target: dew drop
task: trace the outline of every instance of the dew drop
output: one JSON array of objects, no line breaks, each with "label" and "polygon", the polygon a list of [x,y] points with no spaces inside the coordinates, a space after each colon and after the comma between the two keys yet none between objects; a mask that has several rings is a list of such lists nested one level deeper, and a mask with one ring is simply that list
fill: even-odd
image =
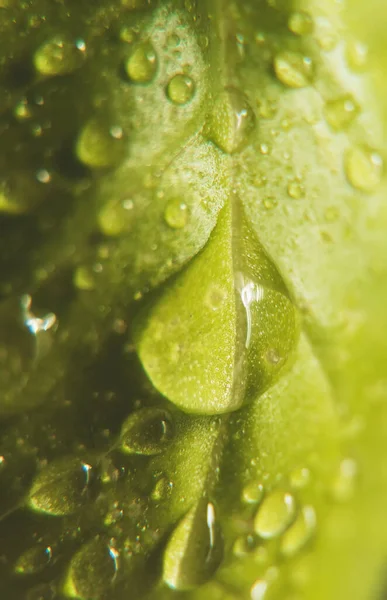
[{"label": "dew drop", "polygon": [[49,514],[55,516],[60,516],[74,513],[78,508],[84,504],[88,497],[87,491],[91,480],[92,468],[88,463],[75,459],[61,459],[53,462],[39,472],[34,481],[29,494],[28,504],[30,508],[37,512]]},{"label": "dew drop", "polygon": [[169,82],[167,88],[167,95],[170,100],[175,104],[181,105],[185,104],[191,100],[194,94],[195,90],[194,82],[189,76],[182,74],[176,74]]},{"label": "dew drop", "polygon": [[313,31],[313,22],[311,16],[307,13],[303,11],[298,11],[291,14],[288,21],[288,27],[291,32],[299,36],[303,36],[309,34]]},{"label": "dew drop", "polygon": [[281,536],[280,550],[283,555],[289,558],[298,554],[306,545],[310,540],[315,532],[316,526],[316,517],[314,509],[312,506],[303,506],[295,521],[287,531]]},{"label": "dew drop", "polygon": [[71,560],[69,568],[64,585],[64,592],[67,597],[85,600],[92,598],[100,598],[107,593],[116,576],[119,565],[119,552],[111,545],[107,539],[97,536],[97,537],[83,545],[79,551],[75,554]]},{"label": "dew drop", "polygon": [[272,539],[282,534],[293,522],[296,515],[296,505],[293,496],[289,493],[282,490],[277,490],[266,496],[259,508],[254,520],[254,530],[262,539]]},{"label": "dew drop", "polygon": [[293,489],[303,489],[309,484],[311,477],[310,470],[306,467],[302,467],[293,470],[290,475],[290,484]]},{"label": "dew drop", "polygon": [[171,442],[174,436],[174,426],[172,418],[169,412],[163,409],[155,408],[143,408],[133,413],[127,418],[122,427],[119,445],[122,452],[129,454],[154,455],[162,453],[168,446]]},{"label": "dew drop", "polygon": [[155,502],[160,502],[164,500],[171,494],[173,486],[172,482],[168,478],[164,476],[159,478],[156,483],[151,493],[151,499]]},{"label": "dew drop", "polygon": [[361,109],[350,94],[346,94],[328,102],[325,107],[325,114],[327,122],[334,130],[339,131],[348,127],[358,115]]},{"label": "dew drop", "polygon": [[19,557],[14,566],[14,572],[18,575],[29,575],[37,573],[43,570],[50,562],[52,558],[52,549],[50,546],[46,546],[42,544],[37,544],[37,545],[29,549]]},{"label": "dew drop", "polygon": [[295,179],[291,181],[290,181],[287,187],[287,191],[290,197],[294,199],[299,199],[303,198],[305,194],[305,190],[303,185],[301,181],[299,179]]},{"label": "dew drop", "polygon": [[337,474],[332,485],[332,497],[338,502],[347,502],[354,496],[356,483],[358,472],[357,464],[354,459],[346,458],[341,463]]},{"label": "dew drop", "polygon": [[46,76],[62,75],[70,73],[82,66],[85,58],[85,53],[86,47],[83,40],[77,40],[75,41],[58,36],[47,41],[39,47],[34,56],[34,66],[39,73]]},{"label": "dew drop", "polygon": [[165,210],[164,217],[165,221],[171,228],[176,229],[180,229],[185,227],[187,223],[188,219],[188,208],[186,204],[179,199],[174,199],[169,201]]},{"label": "dew drop", "polygon": [[123,201],[114,199],[108,200],[98,213],[98,223],[100,231],[105,235],[111,237],[118,236],[130,230],[134,221],[135,215],[132,209],[134,205],[132,200],[127,199]]},{"label": "dew drop", "polygon": [[73,280],[74,286],[80,290],[89,291],[95,289],[95,277],[91,269],[85,266],[79,266],[74,273]]},{"label": "dew drop", "polygon": [[223,537],[216,516],[215,508],[213,504],[202,499],[179,522],[169,539],[165,550],[163,564],[163,579],[168,586],[179,591],[189,590],[201,585],[212,578],[223,558]]},{"label": "dew drop", "polygon": [[250,596],[251,600],[266,600],[270,597],[277,597],[277,594],[273,594],[275,586],[278,580],[279,574],[277,567],[270,567],[265,574],[264,578],[257,579],[254,583],[250,591]]},{"label": "dew drop", "polygon": [[152,81],[156,73],[158,65],[157,56],[153,46],[148,42],[143,42],[135,47],[126,61],[125,66],[126,73],[130,80],[136,83],[148,83]]},{"label": "dew drop", "polygon": [[264,492],[264,488],[262,484],[258,482],[253,481],[245,486],[242,492],[242,499],[244,503],[249,504],[258,504],[262,500]]},{"label": "dew drop", "polygon": [[355,188],[364,192],[371,192],[375,190],[381,182],[383,170],[383,160],[379,153],[372,149],[365,146],[355,146],[350,148],[346,151],[344,163],[346,176],[350,184]]},{"label": "dew drop", "polygon": [[368,49],[367,45],[357,40],[352,40],[347,43],[346,48],[346,58],[348,65],[352,70],[356,72],[360,72],[364,71],[367,67],[368,59]]},{"label": "dew drop", "polygon": [[76,154],[78,159],[87,166],[91,168],[101,168],[114,166],[120,162],[125,152],[126,139],[121,128],[117,126],[110,126],[101,120],[94,118],[87,122],[80,133],[76,143]]},{"label": "dew drop", "polygon": [[311,83],[313,71],[313,64],[311,59],[299,53],[290,51],[284,51],[277,54],[274,60],[274,70],[278,80],[286,86],[293,88],[302,88],[307,86]]},{"label": "dew drop", "polygon": [[255,127],[255,115],[245,96],[238,90],[234,88],[226,88],[216,101],[210,117],[206,127],[206,131],[207,137],[217,145],[223,151],[230,154],[240,151],[249,144],[250,137]]},{"label": "dew drop", "polygon": [[14,115],[17,120],[22,122],[27,120],[31,118],[32,117],[32,113],[31,108],[26,98],[24,98],[18,102],[15,106],[13,112]]},{"label": "dew drop", "polygon": [[238,537],[234,543],[233,548],[233,554],[238,558],[242,558],[249,554],[256,548],[257,544],[257,540],[255,536],[251,535],[242,536]]}]

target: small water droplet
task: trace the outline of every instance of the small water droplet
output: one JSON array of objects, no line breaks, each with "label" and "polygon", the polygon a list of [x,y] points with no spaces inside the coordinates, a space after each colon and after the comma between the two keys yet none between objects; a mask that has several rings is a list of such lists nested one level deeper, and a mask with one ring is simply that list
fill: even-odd
[{"label": "small water droplet", "polygon": [[191,100],[194,94],[195,88],[193,80],[189,76],[182,74],[176,74],[169,82],[167,88],[167,95],[170,100],[174,103],[180,105],[185,104]]},{"label": "small water droplet", "polygon": [[313,22],[311,16],[307,12],[303,11],[298,11],[292,13],[289,18],[288,23],[288,27],[291,32],[299,36],[303,36],[309,34],[313,31]]},{"label": "small water droplet", "polygon": [[131,27],[125,26],[120,29],[119,36],[120,40],[126,43],[131,44],[136,40],[137,36],[138,35],[136,30]]},{"label": "small water droplet", "polygon": [[193,589],[211,579],[221,563],[223,556],[223,539],[219,524],[216,517],[215,508],[211,502],[206,502],[204,498],[184,516],[178,524],[170,537],[164,554],[163,569],[163,578],[166,584],[173,589],[181,591]]},{"label": "small water droplet", "polygon": [[174,425],[170,413],[163,409],[155,408],[143,408],[133,413],[127,418],[122,427],[119,445],[122,452],[130,454],[155,455],[164,451],[171,442],[174,436]]},{"label": "small water droplet", "polygon": [[248,145],[252,132],[255,127],[255,115],[245,96],[238,90],[234,88],[226,88],[225,90],[216,101],[206,128],[207,137],[216,144],[223,151],[230,154],[240,151]]},{"label": "small water droplet", "polygon": [[135,214],[132,210],[134,204],[132,200],[125,199],[123,202],[114,198],[112,200],[108,200],[98,213],[98,223],[100,231],[106,236],[113,237],[126,233],[131,229],[135,218]]},{"label": "small water droplet", "polygon": [[294,199],[300,199],[304,197],[305,195],[305,190],[301,180],[297,178],[291,181],[290,181],[287,187],[287,191],[290,197]]},{"label": "small water droplet", "polygon": [[246,485],[243,490],[242,495],[242,499],[244,503],[251,504],[258,504],[262,500],[264,492],[264,488],[262,484],[258,482],[254,481]]},{"label": "small water droplet", "polygon": [[92,269],[88,267],[84,266],[80,266],[74,271],[73,282],[75,287],[81,290],[88,291],[95,289],[95,278]]},{"label": "small water droplet", "polygon": [[151,499],[155,502],[159,502],[164,500],[171,494],[173,486],[172,482],[166,477],[162,477],[158,479],[151,493]]},{"label": "small water droplet", "polygon": [[260,149],[260,153],[264,155],[268,155],[270,152],[270,148],[268,144],[264,143],[261,143],[259,149]]},{"label": "small water droplet", "polygon": [[332,497],[338,502],[347,502],[352,498],[355,492],[355,487],[358,473],[358,469],[356,461],[347,457],[341,462],[336,476],[332,485]]},{"label": "small water droplet", "polygon": [[354,99],[351,94],[346,94],[328,102],[325,107],[325,115],[328,123],[334,130],[339,131],[348,127],[358,115],[361,109]]},{"label": "small water droplet", "polygon": [[41,571],[50,563],[52,556],[52,549],[50,546],[46,546],[42,544],[37,544],[37,545],[29,549],[19,557],[14,566],[14,572],[19,575],[30,575]]},{"label": "small water droplet", "polygon": [[344,163],[346,176],[350,184],[355,188],[361,191],[368,192],[373,191],[380,185],[383,171],[383,162],[382,158],[378,152],[365,146],[355,146],[350,148],[346,151]]},{"label": "small water droplet", "polygon": [[87,122],[81,131],[76,143],[76,154],[78,159],[87,166],[91,168],[99,168],[112,167],[120,162],[125,152],[125,137],[120,126],[112,126],[100,119],[94,118]]},{"label": "small water droplet", "polygon": [[256,548],[257,544],[257,540],[255,536],[251,535],[239,536],[234,543],[233,548],[233,553],[237,558],[242,558],[249,554]]},{"label": "small water droplet", "polygon": [[290,484],[293,489],[303,489],[309,484],[311,477],[310,470],[306,467],[302,467],[295,469],[291,472],[290,477]]},{"label": "small water droplet", "polygon": [[250,591],[250,596],[251,600],[266,600],[273,595],[274,587],[278,579],[279,575],[278,569],[275,567],[270,567],[265,574],[264,578],[261,578],[255,581]]},{"label": "small water droplet", "polygon": [[119,566],[119,553],[107,539],[97,536],[97,537],[83,545],[79,551],[75,554],[71,560],[66,578],[64,584],[64,591],[65,595],[71,598],[103,598],[108,591],[116,576]]},{"label": "small water droplet", "polygon": [[31,118],[32,117],[32,113],[31,108],[26,98],[22,98],[15,106],[13,112],[14,116],[20,121],[25,121]]},{"label": "small water droplet", "polygon": [[165,210],[164,217],[165,221],[171,228],[176,229],[180,229],[186,226],[188,219],[188,208],[186,204],[179,199],[174,199],[169,201]]},{"label": "small water droplet", "polygon": [[281,538],[280,549],[281,553],[287,557],[292,557],[299,553],[307,544],[315,533],[316,525],[316,517],[314,509],[312,506],[304,506],[301,510],[295,521],[287,531],[285,532]]},{"label": "small water droplet", "polygon": [[144,42],[134,47],[131,53],[125,64],[125,70],[130,80],[136,83],[148,83],[152,81],[156,73],[158,66],[157,56],[154,47],[148,42]]},{"label": "small water droplet", "polygon": [[34,58],[34,66],[39,73],[46,76],[62,75],[72,72],[83,64],[85,57],[85,52],[86,48],[85,44],[78,40],[73,41],[64,37],[57,36],[42,44],[35,53]]},{"label": "small water droplet", "polygon": [[51,180],[51,176],[49,172],[45,169],[39,169],[36,173],[36,179],[41,183],[49,183]]},{"label": "small water droplet", "polygon": [[274,62],[274,70],[278,80],[286,86],[293,88],[302,88],[307,86],[311,83],[313,72],[313,64],[311,58],[304,56],[300,53],[289,51],[283,51],[276,55]]},{"label": "small water droplet", "polygon": [[296,504],[292,495],[280,489],[271,493],[264,499],[259,508],[254,520],[254,530],[261,538],[266,539],[274,538],[282,534],[293,522],[296,515]]},{"label": "small water droplet", "polygon": [[360,72],[364,71],[367,67],[368,59],[368,49],[367,45],[357,40],[352,40],[347,43],[346,48],[346,58],[348,65],[352,70],[356,72]]}]

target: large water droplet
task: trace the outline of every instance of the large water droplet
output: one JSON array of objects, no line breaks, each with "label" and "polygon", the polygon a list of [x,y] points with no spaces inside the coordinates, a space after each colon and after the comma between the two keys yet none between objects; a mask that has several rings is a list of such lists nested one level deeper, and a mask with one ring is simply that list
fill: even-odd
[{"label": "large water droplet", "polygon": [[164,215],[165,221],[170,227],[174,229],[178,229],[183,228],[187,224],[188,218],[188,208],[186,204],[180,199],[174,199],[168,202]]},{"label": "large water droplet", "polygon": [[14,566],[14,572],[19,575],[29,575],[37,573],[43,570],[50,562],[52,558],[52,548],[43,544],[37,544],[25,552],[19,557]]},{"label": "large water droplet", "polygon": [[126,146],[126,139],[122,129],[118,126],[112,126],[102,120],[95,118],[88,121],[81,131],[76,144],[76,153],[79,160],[89,167],[94,168],[101,168],[113,166],[120,162],[124,155]]},{"label": "large water droplet", "polygon": [[64,586],[65,595],[71,598],[78,598],[86,600],[91,598],[95,599],[99,599],[107,593],[116,575],[119,565],[119,554],[107,539],[98,536],[85,544],[74,556],[71,561]]},{"label": "large water droplet", "polygon": [[223,537],[216,516],[214,504],[203,499],[185,515],[176,527],[169,540],[165,551],[163,565],[163,579],[171,588],[182,591],[194,588],[211,579],[223,559]]},{"label": "large water droplet", "polygon": [[164,451],[171,442],[174,436],[174,427],[172,418],[169,412],[163,409],[155,408],[145,408],[137,411],[132,414],[127,418],[122,427],[120,439],[120,447],[123,452],[131,454],[155,455]]},{"label": "large water droplet", "polygon": [[280,82],[289,87],[294,88],[302,88],[308,86],[311,82],[313,74],[313,64],[311,59],[299,53],[290,51],[283,51],[276,55],[274,62],[274,70],[276,75]]},{"label": "large water droplet", "polygon": [[338,131],[343,130],[351,124],[360,112],[360,108],[353,98],[351,94],[346,94],[328,102],[325,107],[325,114],[327,121],[332,128]]},{"label": "large water droplet", "polygon": [[127,199],[123,201],[115,198],[107,201],[98,214],[98,222],[100,230],[104,235],[115,237],[128,232],[131,228],[133,224],[135,216],[134,205],[133,201]]},{"label": "large water droplet", "polygon": [[87,493],[91,478],[92,466],[77,459],[69,458],[71,459],[61,459],[50,464],[39,472],[34,481],[29,494],[28,504],[30,508],[38,512],[46,513],[54,516],[58,516],[70,514],[74,512],[87,501],[88,497]]},{"label": "large water droplet", "polygon": [[216,100],[210,117],[206,127],[206,131],[208,138],[216,144],[223,151],[231,154],[239,151],[248,145],[252,132],[255,127],[255,115],[247,99],[238,89],[232,88],[226,88],[222,94]]},{"label": "large water droplet", "polygon": [[191,100],[194,94],[195,88],[193,80],[189,76],[182,74],[176,74],[169,82],[167,88],[167,94],[170,100],[174,103],[180,105],[186,104],[190,100]]},{"label": "large water droplet", "polygon": [[350,148],[346,151],[344,163],[346,175],[348,180],[352,186],[361,191],[368,192],[372,192],[380,185],[383,172],[383,160],[379,153],[372,149],[365,146],[355,146]]},{"label": "large water droplet", "polygon": [[86,46],[83,40],[79,39],[74,41],[61,36],[57,36],[49,40],[39,47],[34,56],[34,64],[37,71],[41,74],[47,76],[61,75],[70,73],[81,66],[84,63]]},{"label": "large water droplet", "polygon": [[144,42],[134,47],[131,53],[125,64],[126,72],[130,80],[136,83],[149,83],[154,77],[156,73],[158,65],[157,57],[154,47],[148,42]]},{"label": "large water droplet", "polygon": [[259,508],[254,521],[254,530],[261,538],[268,539],[274,538],[282,534],[293,522],[296,515],[296,504],[292,495],[284,490],[280,489],[269,494],[263,501]]},{"label": "large water droplet", "polygon": [[302,36],[309,34],[313,31],[313,22],[311,16],[307,13],[303,11],[298,11],[292,13],[289,18],[288,23],[289,30],[293,33],[297,35]]},{"label": "large water droplet", "polygon": [[299,553],[306,545],[310,540],[315,532],[316,524],[316,519],[315,512],[312,506],[304,506],[301,510],[295,521],[287,531],[282,535],[280,546],[281,553],[287,557],[292,557]]}]

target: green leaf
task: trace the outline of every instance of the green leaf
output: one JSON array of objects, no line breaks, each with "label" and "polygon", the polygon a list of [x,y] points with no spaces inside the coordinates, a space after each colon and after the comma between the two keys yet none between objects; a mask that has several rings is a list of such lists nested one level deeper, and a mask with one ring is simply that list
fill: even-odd
[{"label": "green leaf", "polygon": [[[382,590],[387,546],[385,449],[387,246],[385,155],[385,44],[378,32],[383,15],[369,10],[360,27],[341,4],[328,1],[116,0],[71,5],[39,0],[34,8],[6,1],[0,9],[1,89],[0,211],[3,234],[0,240],[0,357],[2,437],[0,452],[0,553],[4,555],[0,577],[8,598],[23,594],[85,598],[207,599],[366,599]],[[371,56],[368,62],[357,34],[370,44]],[[93,483],[89,486],[90,465],[78,457],[93,456]],[[23,576],[15,585],[15,573],[34,574],[33,584]],[[357,16],[365,10],[358,1],[352,11]],[[46,562],[46,548],[53,548],[53,561]]]}]

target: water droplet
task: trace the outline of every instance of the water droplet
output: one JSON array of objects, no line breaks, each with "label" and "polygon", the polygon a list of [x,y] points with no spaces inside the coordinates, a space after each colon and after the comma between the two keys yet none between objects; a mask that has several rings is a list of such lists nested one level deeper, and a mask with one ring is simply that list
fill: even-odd
[{"label": "water droplet", "polygon": [[282,535],[280,546],[281,553],[287,557],[292,557],[299,553],[307,544],[315,533],[316,525],[316,517],[315,512],[312,506],[304,506],[301,510],[295,521],[287,531]]},{"label": "water droplet", "polygon": [[155,75],[158,67],[157,55],[152,45],[148,42],[143,42],[135,47],[131,53],[125,64],[126,72],[130,80],[136,83],[147,83],[151,82]]},{"label": "water droplet", "polygon": [[135,218],[135,214],[133,210],[134,202],[131,200],[126,199],[122,201],[115,199],[108,200],[98,213],[98,223],[100,231],[107,236],[114,237],[130,231]]},{"label": "water droplet", "polygon": [[258,504],[262,499],[264,492],[264,488],[262,484],[254,481],[246,485],[243,490],[242,495],[242,499],[244,503],[251,504]]},{"label": "water droplet", "polygon": [[87,166],[91,168],[101,168],[114,166],[121,161],[125,152],[126,140],[121,128],[114,126],[110,126],[101,120],[95,118],[88,121],[81,131],[76,144],[76,154],[79,160]]},{"label": "water droplet", "polygon": [[14,116],[20,121],[25,121],[31,118],[32,117],[32,113],[31,108],[26,98],[24,98],[18,102],[15,106],[13,112]]},{"label": "water droplet", "polygon": [[297,35],[302,36],[309,34],[313,31],[313,22],[311,16],[307,13],[303,11],[298,11],[291,14],[289,18],[288,23],[289,30],[293,33]]},{"label": "water droplet", "polygon": [[155,408],[144,408],[136,411],[127,418],[122,427],[120,439],[120,449],[125,453],[131,454],[154,455],[163,452],[171,442],[174,436],[174,427],[172,418],[169,412],[163,409]]},{"label": "water droplet", "polygon": [[98,536],[82,546],[80,550],[75,554],[71,560],[69,568],[64,585],[64,591],[65,595],[71,598],[79,598],[83,599],[94,598],[100,598],[106,594],[114,580],[119,566],[119,554],[115,548],[111,545],[107,539]]},{"label": "water droplet", "polygon": [[299,199],[303,198],[305,194],[305,190],[303,185],[300,179],[295,179],[291,181],[290,181],[287,188],[287,191],[290,197],[294,199]]},{"label": "water droplet", "polygon": [[95,287],[95,277],[92,270],[88,267],[84,266],[79,266],[75,271],[73,279],[73,282],[76,288],[87,291],[93,290]]},{"label": "water droplet", "polygon": [[296,515],[296,505],[293,496],[289,493],[279,489],[269,494],[263,501],[259,508],[254,521],[254,530],[261,538],[266,539],[274,538],[282,534],[293,522]]},{"label": "water droplet", "polygon": [[77,459],[61,459],[50,464],[39,472],[34,481],[29,494],[28,504],[30,508],[38,512],[46,513],[55,516],[66,515],[75,512],[88,498],[87,490],[90,482],[92,467],[88,464]]},{"label": "water droplet", "polygon": [[278,579],[279,575],[278,569],[275,567],[270,567],[265,574],[264,578],[261,578],[255,581],[250,591],[250,596],[251,600],[266,600],[270,597],[277,597],[277,594],[273,594],[275,585]]},{"label": "water droplet", "polygon": [[335,500],[339,502],[347,502],[352,498],[355,492],[355,488],[358,471],[357,464],[354,459],[347,458],[342,461],[337,474],[333,482],[332,489],[332,495]]},{"label": "water droplet", "polygon": [[355,146],[350,148],[346,151],[344,165],[347,178],[350,184],[358,190],[366,192],[372,192],[378,187],[381,181],[383,170],[383,161],[381,156],[374,150],[365,146]]},{"label": "water droplet", "polygon": [[131,27],[129,27],[125,26],[121,28],[119,35],[121,41],[131,44],[132,43],[136,40],[137,36],[137,32]]},{"label": "water droplet", "polygon": [[179,199],[174,199],[168,202],[164,215],[164,219],[169,226],[174,229],[180,229],[186,226],[188,219],[188,208],[186,204]]},{"label": "water droplet", "polygon": [[246,536],[241,536],[237,538],[233,546],[233,553],[237,558],[242,558],[249,554],[256,548],[257,544],[257,540],[255,536],[251,535],[244,535]]},{"label": "water droplet", "polygon": [[49,172],[45,169],[39,169],[36,173],[36,179],[41,183],[47,184],[48,183],[51,181],[51,176]]},{"label": "water droplet", "polygon": [[190,100],[191,100],[194,94],[195,88],[193,80],[189,76],[182,74],[176,74],[169,82],[167,88],[167,94],[170,100],[174,103],[180,105],[186,104]]},{"label": "water droplet", "polygon": [[159,502],[164,500],[171,494],[173,486],[172,482],[166,477],[162,477],[156,482],[151,494],[151,499],[155,502]]},{"label": "water droplet", "polygon": [[227,297],[227,292],[225,288],[223,288],[215,283],[211,283],[205,296],[205,301],[206,305],[210,307],[213,310],[218,310],[223,304]]},{"label": "water droplet", "polygon": [[72,72],[83,64],[85,57],[85,52],[86,46],[82,40],[75,41],[58,36],[46,42],[39,47],[34,56],[34,66],[39,73],[46,76],[62,75]]},{"label": "water droplet", "polygon": [[216,519],[215,508],[213,504],[202,499],[199,503],[188,512],[179,522],[168,541],[163,560],[163,578],[169,587],[180,591],[189,590],[201,585],[212,578],[223,558],[223,539],[219,524]]},{"label": "water droplet", "polygon": [[14,572],[19,575],[30,575],[41,571],[50,563],[52,556],[52,549],[50,546],[46,546],[42,544],[37,544],[37,545],[29,549],[19,557],[14,566]]},{"label": "water droplet", "polygon": [[303,489],[309,484],[311,476],[309,468],[304,467],[294,469],[290,475],[290,484],[293,489]]},{"label": "water droplet", "polygon": [[334,130],[339,131],[348,127],[358,115],[361,109],[350,94],[346,94],[328,102],[325,107],[325,115],[328,123]]},{"label": "water droplet", "polygon": [[245,96],[239,90],[232,88],[227,88],[217,99],[206,127],[206,131],[208,138],[216,144],[223,151],[231,154],[240,151],[248,145],[252,132],[255,127],[255,115]]},{"label": "water droplet", "polygon": [[352,40],[347,43],[346,48],[346,57],[348,65],[352,70],[356,72],[360,72],[364,71],[367,67],[368,59],[368,49],[367,45],[359,41],[356,40]]},{"label": "water droplet", "polygon": [[290,51],[284,51],[277,54],[274,60],[274,70],[276,75],[280,82],[289,87],[294,88],[302,88],[307,86],[311,83],[313,71],[313,64],[311,59],[299,53]]}]

